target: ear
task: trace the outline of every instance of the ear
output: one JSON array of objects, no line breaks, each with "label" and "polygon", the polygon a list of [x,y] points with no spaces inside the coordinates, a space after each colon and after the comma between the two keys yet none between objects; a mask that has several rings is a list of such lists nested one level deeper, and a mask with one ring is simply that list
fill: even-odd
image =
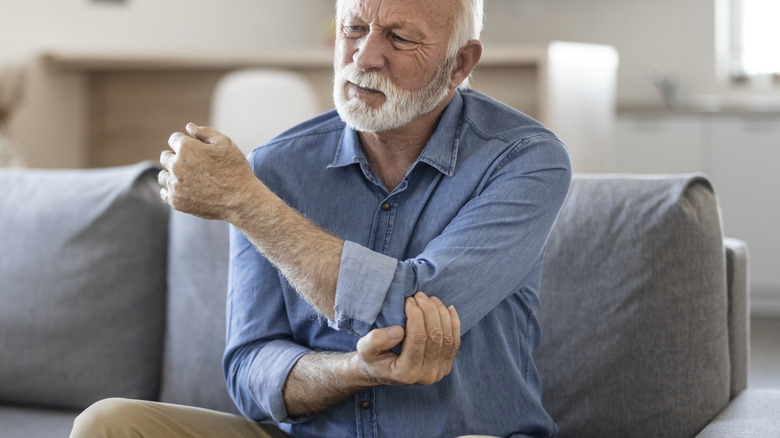
[{"label": "ear", "polygon": [[483,48],[481,42],[478,40],[470,40],[462,47],[461,47],[456,55],[452,71],[450,77],[450,88],[457,88],[471,73],[476,66],[481,57]]}]

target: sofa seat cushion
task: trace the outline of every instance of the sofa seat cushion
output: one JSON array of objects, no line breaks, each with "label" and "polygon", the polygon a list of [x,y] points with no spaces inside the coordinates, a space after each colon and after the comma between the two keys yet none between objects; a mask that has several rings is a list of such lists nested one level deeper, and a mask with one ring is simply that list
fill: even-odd
[{"label": "sofa seat cushion", "polygon": [[4,406],[0,404],[0,437],[20,437],[41,438],[61,438],[66,437],[70,434],[74,420],[80,411],[57,410]]},{"label": "sofa seat cushion", "polygon": [[776,438],[780,433],[780,390],[774,389],[749,389],[739,394],[696,438]]},{"label": "sofa seat cushion", "polygon": [[135,166],[89,170],[8,170],[0,172],[0,280],[0,403],[82,409],[102,398],[114,396],[154,399],[158,397],[164,318],[168,207],[160,201],[155,168],[146,162]]},{"label": "sofa seat cushion", "polygon": [[543,380],[543,403],[560,426],[560,437],[637,437],[641,436],[692,437],[729,402],[730,376],[725,260],[718,205],[710,183],[702,176],[579,176],[573,180],[571,192],[551,235],[544,260],[540,317],[544,338],[535,358]]}]

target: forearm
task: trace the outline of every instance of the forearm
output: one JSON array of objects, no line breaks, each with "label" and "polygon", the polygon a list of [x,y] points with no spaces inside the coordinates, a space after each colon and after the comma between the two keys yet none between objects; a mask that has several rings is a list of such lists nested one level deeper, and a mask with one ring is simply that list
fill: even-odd
[{"label": "forearm", "polygon": [[305,355],[297,362],[290,373],[284,386],[283,394],[288,415],[292,418],[311,416],[323,411],[360,391],[379,385],[365,370],[356,352],[348,353],[334,353],[318,352]]},{"label": "forearm", "polygon": [[248,188],[243,200],[228,218],[257,248],[285,277],[303,297],[308,302],[324,316],[333,320],[336,288],[338,277],[343,241],[323,230],[291,208],[259,182]]}]

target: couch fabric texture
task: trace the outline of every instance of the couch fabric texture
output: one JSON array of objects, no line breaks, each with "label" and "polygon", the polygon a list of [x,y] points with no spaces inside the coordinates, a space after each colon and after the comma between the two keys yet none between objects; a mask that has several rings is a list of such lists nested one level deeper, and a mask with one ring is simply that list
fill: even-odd
[{"label": "couch fabric texture", "polygon": [[155,399],[159,390],[166,287],[164,270],[167,247],[167,211],[152,191],[154,183],[149,166],[143,164],[120,169],[41,171],[7,171],[0,174],[0,222],[2,255],[0,259],[0,352],[0,403],[82,409],[101,398],[116,395],[126,397]]},{"label": "couch fabric texture", "polygon": [[674,178],[640,177],[623,178],[581,177],[573,187],[547,248],[543,271],[541,320],[545,340],[535,356],[543,378],[544,404],[559,424],[562,437],[644,436],[651,429],[658,437],[693,436],[728,404],[730,396],[730,368],[725,267],[718,207],[711,185],[701,176],[683,176]]},{"label": "couch fabric texture", "polygon": [[225,314],[229,250],[228,224],[222,221],[208,221],[173,210],[171,214],[169,237],[167,327],[165,339],[161,400],[165,402],[197,406],[229,412],[239,413],[226,391],[221,362],[225,339],[226,325]]},{"label": "couch fabric texture", "polygon": [[[118,168],[74,171],[0,170],[0,421],[0,436],[67,437],[72,419],[86,406],[104,397],[146,398],[236,412],[224,386],[221,361],[225,330],[225,304],[228,258],[228,225],[221,221],[208,221],[172,211],[159,200],[155,166],[146,163]],[[779,410],[771,394],[745,392],[747,351],[747,252],[743,243],[730,240],[725,258],[717,203],[711,185],[700,175],[665,177],[609,176],[597,177],[577,175],[553,233],[544,260],[541,321],[545,337],[535,357],[544,382],[544,404],[559,424],[561,437],[693,437],[706,426],[707,437],[729,436],[718,432],[738,428],[748,408],[762,405],[767,413]],[[778,422],[763,423],[770,431]]]}]

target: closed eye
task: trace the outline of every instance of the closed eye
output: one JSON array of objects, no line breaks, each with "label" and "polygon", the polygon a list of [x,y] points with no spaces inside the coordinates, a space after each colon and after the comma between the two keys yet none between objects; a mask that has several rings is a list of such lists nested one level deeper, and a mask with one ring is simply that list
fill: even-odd
[{"label": "closed eye", "polygon": [[409,40],[397,34],[392,34],[390,38],[392,42],[397,48],[406,49],[410,49],[416,46],[417,44],[415,41]]},{"label": "closed eye", "polygon": [[349,38],[355,38],[359,37],[365,33],[366,31],[365,27],[361,25],[342,25],[342,31],[345,36]]}]

